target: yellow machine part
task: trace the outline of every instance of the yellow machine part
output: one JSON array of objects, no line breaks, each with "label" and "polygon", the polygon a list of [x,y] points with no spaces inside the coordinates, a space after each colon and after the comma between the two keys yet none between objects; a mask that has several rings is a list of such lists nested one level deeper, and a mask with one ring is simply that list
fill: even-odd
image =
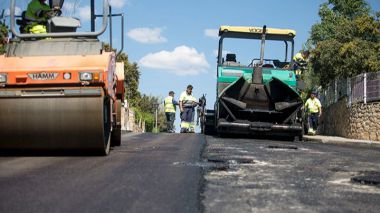
[{"label": "yellow machine part", "polygon": [[93,88],[90,90],[72,90],[66,89],[58,90],[41,90],[35,89],[31,90],[9,89],[0,93],[0,150],[16,149],[29,150],[80,150],[95,151],[103,154],[107,154],[109,150],[109,143],[111,123],[110,120],[110,101],[105,96],[102,88]]},{"label": "yellow machine part", "polygon": [[[237,26],[221,26],[219,30],[219,32],[227,31],[229,32],[244,33],[248,33],[257,34],[261,35],[262,33],[263,28],[261,27],[257,27]],[[271,35],[279,35],[295,37],[296,35],[296,30],[286,29],[266,28],[266,34]]]}]

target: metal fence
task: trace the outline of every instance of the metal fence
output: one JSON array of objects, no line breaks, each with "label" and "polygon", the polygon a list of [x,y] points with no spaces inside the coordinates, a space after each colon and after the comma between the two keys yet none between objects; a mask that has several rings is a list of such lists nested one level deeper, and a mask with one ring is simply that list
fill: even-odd
[{"label": "metal fence", "polygon": [[319,97],[323,106],[327,107],[332,104],[343,98],[347,97],[349,107],[352,103],[356,103],[363,102],[365,105],[367,102],[380,101],[380,72],[376,72],[374,73],[364,73],[354,77],[350,78],[338,78],[333,81],[329,84],[327,88],[321,91]]}]

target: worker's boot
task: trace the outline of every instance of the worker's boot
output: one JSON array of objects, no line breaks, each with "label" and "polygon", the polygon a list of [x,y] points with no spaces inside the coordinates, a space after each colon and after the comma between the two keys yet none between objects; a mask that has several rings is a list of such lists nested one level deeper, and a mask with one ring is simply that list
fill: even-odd
[{"label": "worker's boot", "polygon": [[308,131],[308,135],[315,135],[315,132],[313,128],[309,128]]}]

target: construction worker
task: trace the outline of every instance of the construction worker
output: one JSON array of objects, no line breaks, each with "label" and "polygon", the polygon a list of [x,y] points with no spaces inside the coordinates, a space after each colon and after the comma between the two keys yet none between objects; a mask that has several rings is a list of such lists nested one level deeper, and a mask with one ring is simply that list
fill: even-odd
[{"label": "construction worker", "polygon": [[195,126],[194,122],[195,108],[197,105],[196,99],[192,94],[193,85],[188,85],[186,91],[182,92],[181,96],[180,94],[179,105],[181,113],[181,133],[192,132],[194,132]]},{"label": "construction worker", "polygon": [[295,71],[297,79],[298,77],[299,79],[302,73],[306,70],[307,66],[307,64],[310,53],[308,50],[297,53],[293,58],[294,65],[293,63],[293,68]]},{"label": "construction worker", "polygon": [[322,114],[322,106],[320,102],[316,96],[317,96],[317,92],[313,91],[310,96],[310,98],[306,101],[305,106],[306,111],[308,115],[308,119],[309,125],[308,134],[311,134],[315,136],[318,125],[318,119]]},{"label": "construction worker", "polygon": [[174,128],[174,124],[176,111],[176,105],[179,105],[177,101],[174,100],[174,94],[176,94],[172,91],[170,91],[168,96],[164,99],[164,109],[166,117],[167,125],[167,132],[169,133],[173,133],[175,132]]},{"label": "construction worker", "polygon": [[58,11],[60,12],[59,7],[54,7],[53,10],[46,4],[46,0],[32,0],[28,5],[25,15],[25,18],[28,23],[25,27],[24,31],[27,32],[35,34],[47,33],[47,32],[46,28],[47,20],[57,14],[57,10]]}]

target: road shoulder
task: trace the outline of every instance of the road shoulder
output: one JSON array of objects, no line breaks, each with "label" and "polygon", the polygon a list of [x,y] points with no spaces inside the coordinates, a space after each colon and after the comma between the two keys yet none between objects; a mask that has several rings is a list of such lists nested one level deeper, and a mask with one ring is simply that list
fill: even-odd
[{"label": "road shoulder", "polygon": [[379,141],[363,140],[356,139],[352,139],[341,137],[335,136],[315,135],[304,135],[304,142],[316,142],[320,143],[337,144],[344,145],[342,144],[353,145],[364,145],[380,147],[380,143]]}]

